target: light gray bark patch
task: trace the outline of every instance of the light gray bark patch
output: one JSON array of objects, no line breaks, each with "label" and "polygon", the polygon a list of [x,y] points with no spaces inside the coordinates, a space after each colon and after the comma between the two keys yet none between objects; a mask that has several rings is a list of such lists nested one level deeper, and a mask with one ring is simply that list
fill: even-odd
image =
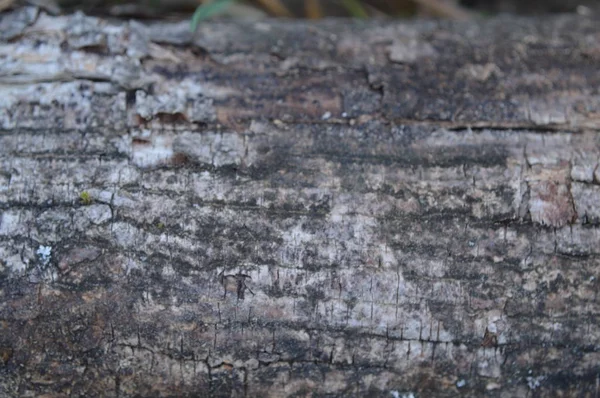
[{"label": "light gray bark patch", "polygon": [[430,44],[415,37],[397,38],[389,48],[389,57],[392,62],[405,63],[413,63],[421,58],[434,59],[437,54],[435,50]]},{"label": "light gray bark patch", "polygon": [[155,92],[152,96],[141,90],[136,91],[135,105],[137,114],[143,118],[149,120],[162,114],[171,115],[181,114],[187,122],[202,122],[207,123],[215,120],[215,112],[212,99],[204,97],[203,90],[201,85],[189,82],[183,82],[182,84],[165,86],[160,92]]},{"label": "light gray bark patch", "polygon": [[243,137],[239,134],[234,132],[224,132],[220,133],[212,132],[201,132],[203,133],[183,134],[174,139],[173,146],[173,152],[183,154],[191,160],[196,162],[209,164],[217,167],[228,164],[240,164],[244,155],[245,149]]},{"label": "light gray bark patch", "polygon": [[66,30],[67,36],[67,43],[71,48],[78,49],[88,49],[98,51],[107,51],[107,34],[102,30],[101,19],[87,17],[82,13],[77,13],[72,18]]},{"label": "light gray bark patch", "polygon": [[11,40],[22,34],[24,30],[34,22],[38,16],[38,7],[22,7],[12,12],[6,12],[0,15],[0,40]]},{"label": "light gray bark patch", "polygon": [[81,216],[84,220],[88,221],[93,224],[99,225],[107,221],[112,217],[110,208],[108,205],[100,204],[93,204],[95,205],[84,206],[80,208],[76,217]]},{"label": "light gray bark patch", "polygon": [[573,183],[572,188],[573,196],[575,199],[575,208],[579,219],[587,223],[596,224],[600,222],[600,186],[596,185],[577,183]]}]

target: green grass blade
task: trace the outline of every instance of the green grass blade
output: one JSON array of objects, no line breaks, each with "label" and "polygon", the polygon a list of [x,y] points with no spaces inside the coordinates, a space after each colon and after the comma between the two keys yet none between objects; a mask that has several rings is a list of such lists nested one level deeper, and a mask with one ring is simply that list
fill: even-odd
[{"label": "green grass blade", "polygon": [[361,4],[358,0],[342,0],[342,4],[347,10],[350,14],[352,16],[358,18],[365,18],[369,16]]},{"label": "green grass blade", "polygon": [[200,5],[195,11],[192,17],[190,25],[190,30],[195,31],[199,23],[215,15],[224,11],[228,7],[236,0],[214,0],[207,3]]}]

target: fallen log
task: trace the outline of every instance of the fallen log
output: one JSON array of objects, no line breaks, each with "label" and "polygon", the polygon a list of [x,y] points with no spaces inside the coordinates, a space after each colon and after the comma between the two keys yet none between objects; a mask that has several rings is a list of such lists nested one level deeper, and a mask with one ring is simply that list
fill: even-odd
[{"label": "fallen log", "polygon": [[592,18],[565,16],[540,19],[498,18],[475,22],[322,21],[211,22],[190,33],[188,23],[105,20],[82,15],[50,16],[35,7],[24,7],[0,16],[0,396],[381,396],[385,397],[476,396],[599,396],[600,334],[598,292],[600,272],[600,25]]}]

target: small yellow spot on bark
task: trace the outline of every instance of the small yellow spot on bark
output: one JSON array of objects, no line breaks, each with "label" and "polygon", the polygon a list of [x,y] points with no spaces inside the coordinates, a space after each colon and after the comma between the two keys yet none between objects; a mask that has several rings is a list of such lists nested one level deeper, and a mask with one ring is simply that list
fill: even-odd
[{"label": "small yellow spot on bark", "polygon": [[79,197],[83,205],[90,205],[92,202],[92,198],[89,192],[85,191],[84,191],[80,193]]}]

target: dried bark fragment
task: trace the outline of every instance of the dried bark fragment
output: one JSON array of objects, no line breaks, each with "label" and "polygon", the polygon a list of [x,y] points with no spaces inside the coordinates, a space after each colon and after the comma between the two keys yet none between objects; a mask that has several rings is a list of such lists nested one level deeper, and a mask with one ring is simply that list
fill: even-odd
[{"label": "dried bark fragment", "polygon": [[531,184],[530,189],[529,210],[531,215],[532,221],[548,226],[557,227],[562,227],[572,222],[576,216],[575,209],[572,201],[570,189],[567,185],[551,181],[543,181]]}]

